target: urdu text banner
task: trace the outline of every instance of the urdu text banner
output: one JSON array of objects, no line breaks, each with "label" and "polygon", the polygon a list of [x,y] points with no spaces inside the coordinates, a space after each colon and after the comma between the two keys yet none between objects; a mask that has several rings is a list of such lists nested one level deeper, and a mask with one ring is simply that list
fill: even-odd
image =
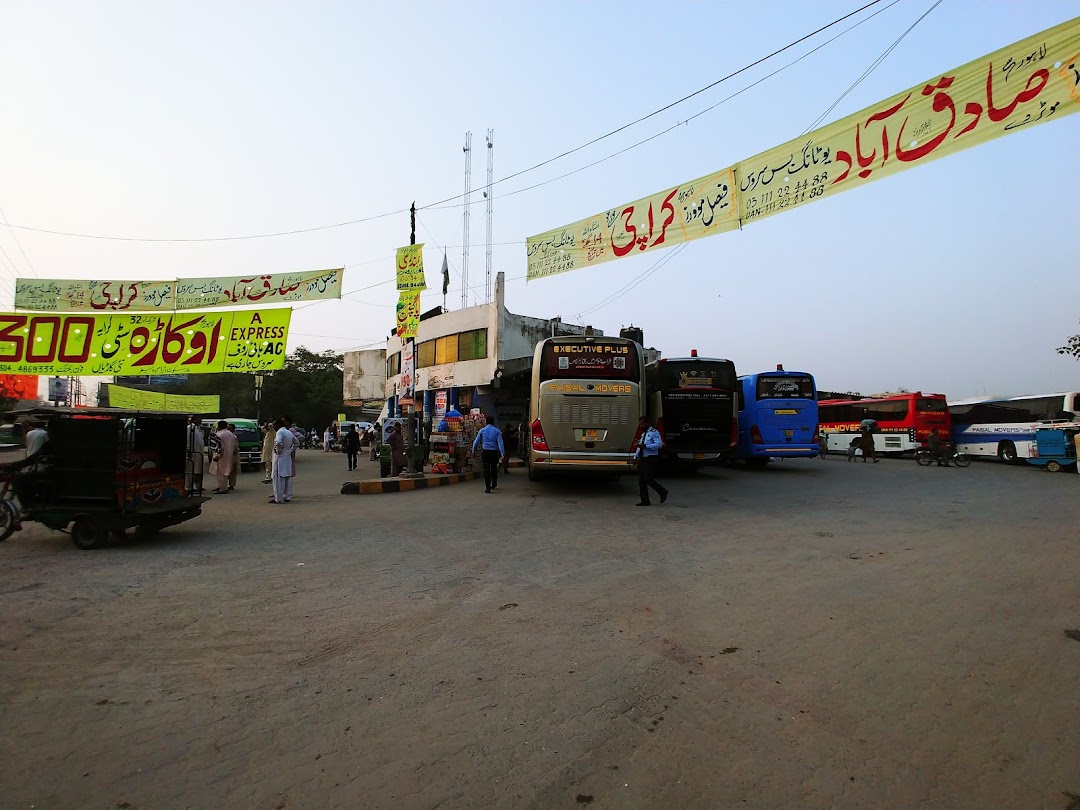
[{"label": "urdu text banner", "polygon": [[527,279],[535,279],[727,231],[765,217],[805,204],[1017,131],[1080,111],[1080,21],[1079,17],[997,51],[836,122],[708,176],[590,218],[527,239]]},{"label": "urdu text banner", "polygon": [[177,310],[204,309],[251,304],[272,304],[340,298],[343,268],[293,273],[188,279],[173,281],[137,281],[16,279],[15,309],[63,312],[107,312],[126,311],[167,312]]},{"label": "urdu text banner", "polygon": [[234,372],[256,372],[283,368],[291,308],[209,313],[115,314],[46,314],[0,313],[0,374],[79,375],[153,375]]},{"label": "urdu text banner", "polygon": [[182,395],[147,391],[110,384],[108,388],[109,402],[110,407],[138,410],[172,411],[193,414],[214,414],[220,411],[220,395]]}]

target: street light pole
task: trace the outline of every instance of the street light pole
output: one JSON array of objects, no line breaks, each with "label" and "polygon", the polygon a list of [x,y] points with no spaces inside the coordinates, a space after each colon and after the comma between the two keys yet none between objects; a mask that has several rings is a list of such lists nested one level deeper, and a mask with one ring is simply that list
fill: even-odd
[{"label": "street light pole", "polygon": [[263,382],[263,377],[260,375],[254,375],[255,389],[255,399],[257,406],[257,414],[256,423],[261,427],[261,394]]},{"label": "street light pole", "polygon": [[[416,428],[415,409],[414,405],[407,405],[409,410],[407,422],[408,426],[406,438],[406,451],[407,461],[406,474],[413,477],[418,475],[414,459],[415,433]],[[412,385],[411,397],[415,401],[416,356],[415,351],[415,337],[409,337],[411,353],[413,358],[411,386]],[[410,245],[416,245],[416,207],[414,201],[410,209]],[[407,389],[406,394],[410,393]]]}]

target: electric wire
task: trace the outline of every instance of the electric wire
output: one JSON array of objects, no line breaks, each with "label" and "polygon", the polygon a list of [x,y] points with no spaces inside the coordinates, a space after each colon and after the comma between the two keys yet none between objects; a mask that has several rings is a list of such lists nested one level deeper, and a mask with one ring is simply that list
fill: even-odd
[{"label": "electric wire", "polygon": [[[282,237],[316,232],[375,221],[408,212],[407,207],[395,210],[330,224],[272,232],[214,237],[132,237],[101,234],[91,234],[7,223],[7,227],[22,230],[60,236],[111,241],[160,243],[228,242]],[[493,182],[493,186],[523,175],[586,148],[670,109],[739,75],[884,1],[872,1],[801,37],[776,50],[677,100],[578,146]],[[464,192],[417,207],[420,210],[437,207],[465,197]]]}]

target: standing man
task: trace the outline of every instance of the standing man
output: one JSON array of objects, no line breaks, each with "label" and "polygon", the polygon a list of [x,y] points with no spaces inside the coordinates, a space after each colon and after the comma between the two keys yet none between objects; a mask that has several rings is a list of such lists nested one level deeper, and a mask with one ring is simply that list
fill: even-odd
[{"label": "standing man", "polygon": [[187,437],[188,453],[188,467],[189,471],[185,473],[185,488],[188,493],[202,494],[205,456],[205,438],[202,427],[202,416],[195,415],[190,418]]},{"label": "standing man", "polygon": [[274,491],[269,503],[290,503],[293,497],[294,455],[297,441],[295,436],[286,426],[285,419],[278,419],[275,423],[276,431],[274,449],[272,478]]},{"label": "standing man", "polygon": [[331,452],[331,447],[333,436],[330,425],[328,425],[323,434],[323,440],[324,452],[328,453]]},{"label": "standing man", "polygon": [[[237,480],[238,473],[241,467],[240,451],[237,437],[236,445],[233,454],[232,468],[229,475],[228,484],[229,491],[234,490]],[[235,424],[229,422],[228,427],[229,431],[235,436],[237,435],[237,429]]]},{"label": "standing man", "polygon": [[404,438],[402,434],[402,423],[397,423],[391,426],[387,438],[387,443],[390,447],[391,453],[391,477],[396,477],[400,475],[401,470],[406,467],[406,447]]},{"label": "standing man", "polygon": [[350,425],[349,430],[345,437],[343,442],[344,448],[347,458],[348,470],[353,471],[357,468],[358,455],[360,447],[360,437],[355,425]]},{"label": "standing man", "polygon": [[819,455],[822,460],[826,460],[828,451],[828,436],[827,432],[822,430],[823,431],[819,431]]},{"label": "standing man", "polygon": [[668,499],[669,491],[655,480],[656,468],[659,462],[659,453],[663,443],[663,439],[648,417],[643,417],[638,424],[642,435],[634,457],[638,460],[639,493],[640,499],[636,506],[651,506],[648,489],[652,487],[660,497],[661,505]]},{"label": "standing man", "polygon": [[273,455],[275,440],[275,428],[273,422],[268,422],[262,426],[263,436],[263,441],[261,454],[261,458],[264,468],[264,475],[263,484],[272,484]]},{"label": "standing man", "polygon": [[494,424],[495,420],[489,413],[486,417],[486,425],[478,433],[474,441],[472,449],[474,454],[478,447],[482,447],[482,455],[485,484],[485,493],[490,493],[497,488],[499,463],[501,459],[506,457],[506,453],[502,433]]},{"label": "standing man", "polygon": [[868,458],[872,459],[873,463],[878,463],[875,452],[874,436],[869,427],[864,428],[859,438],[859,446],[863,452],[862,460],[865,464]]},{"label": "standing man", "polygon": [[232,487],[228,485],[229,478],[233,471],[233,464],[234,458],[238,452],[238,443],[235,434],[229,429],[229,425],[224,419],[217,423],[217,432],[211,438],[210,443],[212,455],[211,472],[216,476],[217,489],[213,490],[215,494],[227,494]]}]

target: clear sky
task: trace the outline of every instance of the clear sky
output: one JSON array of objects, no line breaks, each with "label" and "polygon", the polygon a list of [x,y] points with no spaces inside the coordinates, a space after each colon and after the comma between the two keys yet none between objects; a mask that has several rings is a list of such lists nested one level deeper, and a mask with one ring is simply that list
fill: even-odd
[{"label": "clear sky", "polygon": [[[463,133],[474,132],[473,187],[485,184],[485,130],[494,128],[496,179],[587,141],[696,90],[858,7],[864,2],[677,3],[532,3],[16,2],[0,1],[0,206],[11,223],[76,232],[139,237],[231,236],[318,226],[431,203],[464,190]],[[793,67],[661,138],[572,176],[520,194],[503,195],[586,165],[688,117],[797,57],[847,24],[638,126],[495,189],[494,270],[506,272],[511,312],[587,322],[610,333],[634,322],[668,357],[698,351],[732,358],[742,373],[783,365],[812,372],[823,389],[873,391],[903,387],[963,396],[1080,389],[1080,364],[1053,351],[1080,328],[1080,114],[1051,122],[734,232],[693,243],[643,283],[595,310],[664,255],[655,252],[525,284],[525,238],[718,169],[801,134],[932,2],[901,1]],[[160,279],[344,267],[346,298],[296,309],[290,344],[341,351],[379,343],[393,327],[393,249],[409,240],[405,213],[360,224],[285,238],[177,244],[91,240],[15,231],[35,272],[42,278]],[[827,119],[835,120],[951,68],[1080,14],[1078,0],[944,0]],[[453,269],[449,305],[460,307],[462,208],[421,209],[418,232],[430,273],[424,309],[441,304],[439,245],[446,245]],[[10,307],[13,276],[31,274],[10,230],[0,227],[0,306]],[[470,285],[482,301],[485,263],[483,200],[472,206]]]}]

